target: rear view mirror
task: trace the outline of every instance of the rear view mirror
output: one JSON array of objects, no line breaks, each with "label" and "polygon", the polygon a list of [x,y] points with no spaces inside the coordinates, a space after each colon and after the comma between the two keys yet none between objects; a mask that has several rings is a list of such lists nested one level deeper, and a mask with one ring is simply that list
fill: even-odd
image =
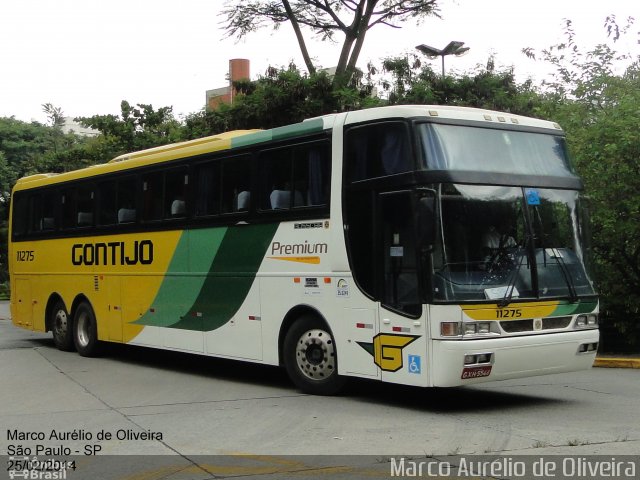
[{"label": "rear view mirror", "polygon": [[422,247],[435,244],[436,224],[435,220],[436,218],[436,192],[432,190],[422,189],[419,192],[419,196],[417,201],[416,216],[416,229],[419,243]]}]

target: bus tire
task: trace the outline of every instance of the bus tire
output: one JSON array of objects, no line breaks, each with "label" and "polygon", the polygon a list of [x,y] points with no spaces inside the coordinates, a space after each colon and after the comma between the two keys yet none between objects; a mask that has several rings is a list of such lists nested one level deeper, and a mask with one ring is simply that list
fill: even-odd
[{"label": "bus tire", "polygon": [[97,334],[97,324],[95,315],[91,306],[88,302],[84,301],[78,305],[75,312],[73,326],[73,339],[77,351],[81,356],[88,357],[96,356],[99,352],[100,343]]},{"label": "bus tire", "polygon": [[62,300],[58,299],[55,302],[50,312],[50,324],[54,343],[57,348],[62,351],[70,351],[74,350],[74,344],[71,318],[68,313]]},{"label": "bus tire", "polygon": [[318,395],[334,395],[342,389],[346,382],[346,378],[338,375],[336,346],[331,334],[324,322],[311,315],[304,315],[289,328],[284,340],[284,362],[288,375],[296,386],[306,393]]}]

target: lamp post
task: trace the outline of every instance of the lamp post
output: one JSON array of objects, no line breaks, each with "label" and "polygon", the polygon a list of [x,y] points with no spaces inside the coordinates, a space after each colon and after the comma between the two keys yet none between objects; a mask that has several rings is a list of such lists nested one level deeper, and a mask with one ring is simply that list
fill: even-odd
[{"label": "lamp post", "polygon": [[442,58],[442,77],[445,77],[445,71],[444,56],[451,55],[461,56],[468,52],[469,47],[463,47],[464,42],[455,41],[451,41],[447,46],[442,49],[438,49],[424,44],[414,47],[429,58],[433,59],[439,56]]}]

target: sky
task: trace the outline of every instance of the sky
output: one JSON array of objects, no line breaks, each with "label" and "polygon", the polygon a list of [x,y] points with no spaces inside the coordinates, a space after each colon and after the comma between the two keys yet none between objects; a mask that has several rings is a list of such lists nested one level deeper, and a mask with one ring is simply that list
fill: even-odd
[{"label": "sky", "polygon": [[[286,24],[277,33],[268,28],[239,41],[225,37],[220,12],[224,0],[3,0],[0,5],[0,117],[14,117],[20,120],[46,122],[41,104],[48,103],[61,108],[66,116],[89,116],[97,114],[118,114],[121,101],[151,104],[156,108],[170,106],[178,117],[199,111],[204,105],[206,90],[226,86],[229,58],[250,58],[252,79],[264,73],[268,66],[286,66],[293,60],[300,68],[304,66],[292,29]],[[513,67],[520,81],[530,77],[538,82],[548,74],[548,66],[525,58],[521,48],[532,47],[538,50],[558,43],[562,38],[564,19],[572,19],[579,46],[588,48],[607,39],[603,23],[608,15],[614,14],[621,25],[629,15],[637,18],[630,41],[616,48],[637,54],[640,47],[637,33],[640,29],[640,2],[636,0],[535,0],[439,0],[441,18],[429,17],[417,25],[410,21],[400,31],[380,25],[369,31],[359,62],[360,67],[383,58],[415,52],[415,46],[424,43],[441,49],[451,40],[463,41],[470,50],[464,57],[446,57],[446,70],[456,72],[471,71],[494,54],[498,66]],[[310,34],[309,50],[316,63],[324,67],[335,66],[341,44],[321,41]],[[435,70],[440,71],[440,59],[431,61]]]}]

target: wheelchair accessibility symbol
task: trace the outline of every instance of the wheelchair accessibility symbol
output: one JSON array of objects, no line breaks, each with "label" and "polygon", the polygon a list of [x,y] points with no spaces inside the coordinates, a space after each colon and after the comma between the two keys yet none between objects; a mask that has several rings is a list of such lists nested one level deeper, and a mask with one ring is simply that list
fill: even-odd
[{"label": "wheelchair accessibility symbol", "polygon": [[408,355],[408,367],[409,373],[418,374],[422,373],[421,372],[421,357],[417,355]]}]

